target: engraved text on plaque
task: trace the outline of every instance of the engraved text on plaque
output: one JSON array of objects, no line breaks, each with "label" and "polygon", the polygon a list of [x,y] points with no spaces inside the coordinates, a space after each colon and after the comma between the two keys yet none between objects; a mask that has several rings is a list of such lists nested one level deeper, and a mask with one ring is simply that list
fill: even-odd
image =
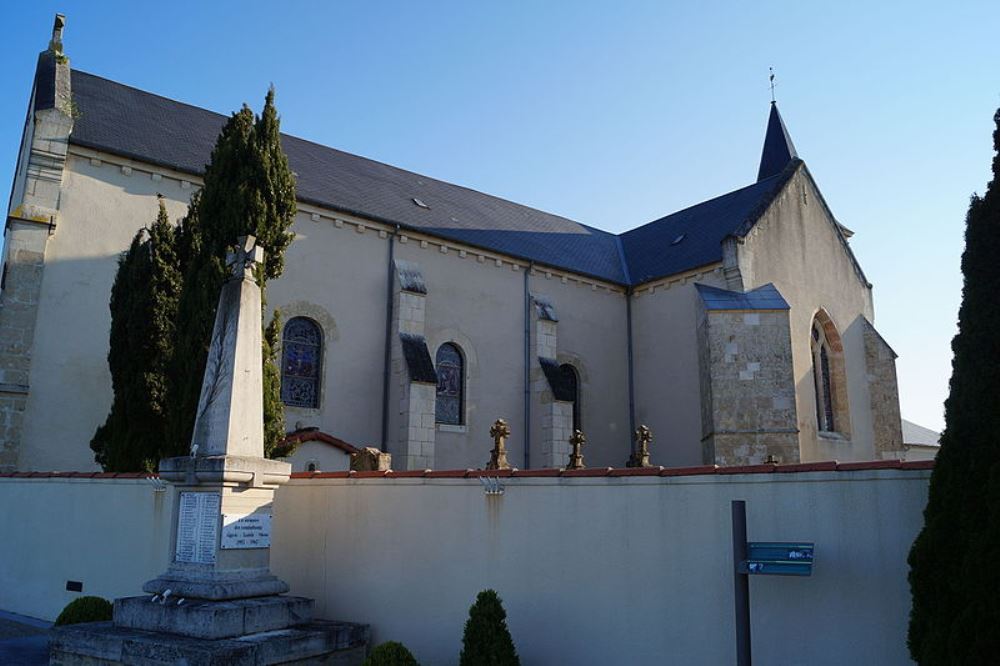
[{"label": "engraved text on plaque", "polygon": [[270,544],[270,536],[271,514],[267,513],[254,513],[243,515],[224,515],[221,542],[221,549],[241,549],[268,548]]},{"label": "engraved text on plaque", "polygon": [[175,555],[175,561],[205,564],[213,564],[216,560],[216,544],[221,503],[220,493],[204,492],[180,492],[180,498]]}]

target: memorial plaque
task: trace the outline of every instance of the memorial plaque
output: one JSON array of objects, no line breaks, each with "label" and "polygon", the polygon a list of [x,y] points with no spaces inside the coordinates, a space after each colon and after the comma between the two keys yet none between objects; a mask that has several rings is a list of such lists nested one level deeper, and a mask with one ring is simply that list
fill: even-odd
[{"label": "memorial plaque", "polygon": [[223,515],[223,528],[221,542],[221,549],[243,549],[266,548],[270,547],[270,539],[271,513],[254,513],[238,515]]},{"label": "memorial plaque", "polygon": [[214,564],[216,560],[216,544],[221,504],[221,493],[203,492],[180,492],[180,498],[175,555],[175,561],[202,564]]}]

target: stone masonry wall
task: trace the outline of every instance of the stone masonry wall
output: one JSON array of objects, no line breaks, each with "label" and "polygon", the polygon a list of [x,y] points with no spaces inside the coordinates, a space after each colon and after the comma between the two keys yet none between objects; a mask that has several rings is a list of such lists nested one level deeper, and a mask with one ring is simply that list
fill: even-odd
[{"label": "stone masonry wall", "polygon": [[873,437],[875,457],[881,459],[889,459],[904,458],[897,380],[895,362],[896,354],[878,333],[872,324],[865,318],[863,331],[866,367],[873,424]]},{"label": "stone masonry wall", "polygon": [[548,359],[556,363],[558,356],[557,316],[554,307],[546,297],[535,295],[533,299],[532,318],[533,322],[531,388],[535,405],[540,406],[541,437],[539,466],[546,468],[564,467],[568,462],[570,451],[569,440],[573,433],[573,403],[556,399],[549,381],[541,367],[539,359]]},{"label": "stone masonry wall", "polygon": [[703,362],[707,364],[709,396],[702,396],[711,403],[711,430],[704,433],[703,452],[705,464],[738,465],[764,463],[770,455],[784,463],[799,462],[799,452],[794,380],[787,310],[749,311],[713,311],[707,312],[707,324],[698,330],[705,336]]},{"label": "stone masonry wall", "polygon": [[397,261],[395,266],[392,323],[390,404],[398,407],[390,412],[389,437],[386,445],[393,457],[393,468],[403,470],[432,468],[434,464],[436,384],[414,380],[404,354],[401,336],[416,336],[424,340],[426,290],[418,266],[409,262]]}]

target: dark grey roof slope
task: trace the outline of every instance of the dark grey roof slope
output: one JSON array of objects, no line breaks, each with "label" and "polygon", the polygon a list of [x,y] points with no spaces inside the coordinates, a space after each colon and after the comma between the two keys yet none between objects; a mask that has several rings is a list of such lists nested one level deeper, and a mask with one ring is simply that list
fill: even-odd
[{"label": "dark grey roof slope", "polygon": [[759,168],[757,181],[779,174],[792,160],[797,158],[797,153],[775,102],[772,101]]},{"label": "dark grey roof slope", "polygon": [[744,236],[756,221],[794,172],[797,162],[779,174],[721,196],[685,209],[625,233],[621,236],[632,284],[641,284],[650,280],[722,261],[722,241],[729,235]]},{"label": "dark grey roof slope", "polygon": [[695,285],[699,295],[707,310],[789,310],[790,306],[777,289],[771,282],[748,292],[738,292],[701,284]]},{"label": "dark grey roof slope", "polygon": [[[618,236],[571,220],[284,134],[282,140],[292,168],[297,174],[298,198],[305,202],[418,231],[619,284],[636,284],[721,260],[721,240],[754,222],[790,175],[787,171]],[[72,72],[73,97],[80,114],[71,137],[72,143],[193,174],[202,173],[226,116],[135,89],[85,72]],[[683,240],[675,245],[671,242],[683,234]],[[416,198],[427,207],[414,204]]]},{"label": "dark grey roof slope", "polygon": [[[283,143],[292,169],[298,174],[297,191],[302,201],[417,230],[618,283],[625,282],[614,235],[571,220],[284,134]],[[71,142],[194,174],[202,173],[226,116],[158,96],[79,71],[72,72],[73,95],[81,114],[71,137]],[[414,197],[427,204],[427,209],[414,204]]]}]

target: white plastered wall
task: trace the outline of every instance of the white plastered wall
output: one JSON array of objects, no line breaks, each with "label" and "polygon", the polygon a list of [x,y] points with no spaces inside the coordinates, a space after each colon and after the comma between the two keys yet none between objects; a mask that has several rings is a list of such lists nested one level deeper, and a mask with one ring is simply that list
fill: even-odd
[{"label": "white plastered wall", "polygon": [[645,424],[651,428],[654,438],[650,448],[651,464],[667,466],[693,466],[702,464],[702,435],[701,400],[697,333],[699,310],[695,282],[726,289],[720,266],[712,265],[702,270],[637,288],[632,305],[633,323],[636,408],[636,425]]},{"label": "white plastered wall", "polygon": [[[735,662],[730,501],[747,501],[748,537],[755,541],[814,541],[816,558],[812,577],[755,576],[750,583],[754,659],[760,664],[907,664],[905,633],[910,600],[906,556],[923,518],[929,470],[871,470],[728,476],[502,479],[506,493],[487,497],[477,479],[300,479],[278,489],[274,507],[272,571],[291,584],[291,593],[316,598],[317,617],[371,623],[374,642],[401,640],[424,665],[456,664],[467,610],[480,590],[493,586],[503,598],[514,643],[525,664],[731,664]],[[15,537],[0,540],[0,608],[50,620],[77,594],[65,592],[65,580],[82,581],[85,593],[108,597],[140,594],[142,583],[163,571],[167,562],[174,490],[159,493],[145,480],[0,478],[0,505],[22,508],[0,514],[0,532]]]}]

